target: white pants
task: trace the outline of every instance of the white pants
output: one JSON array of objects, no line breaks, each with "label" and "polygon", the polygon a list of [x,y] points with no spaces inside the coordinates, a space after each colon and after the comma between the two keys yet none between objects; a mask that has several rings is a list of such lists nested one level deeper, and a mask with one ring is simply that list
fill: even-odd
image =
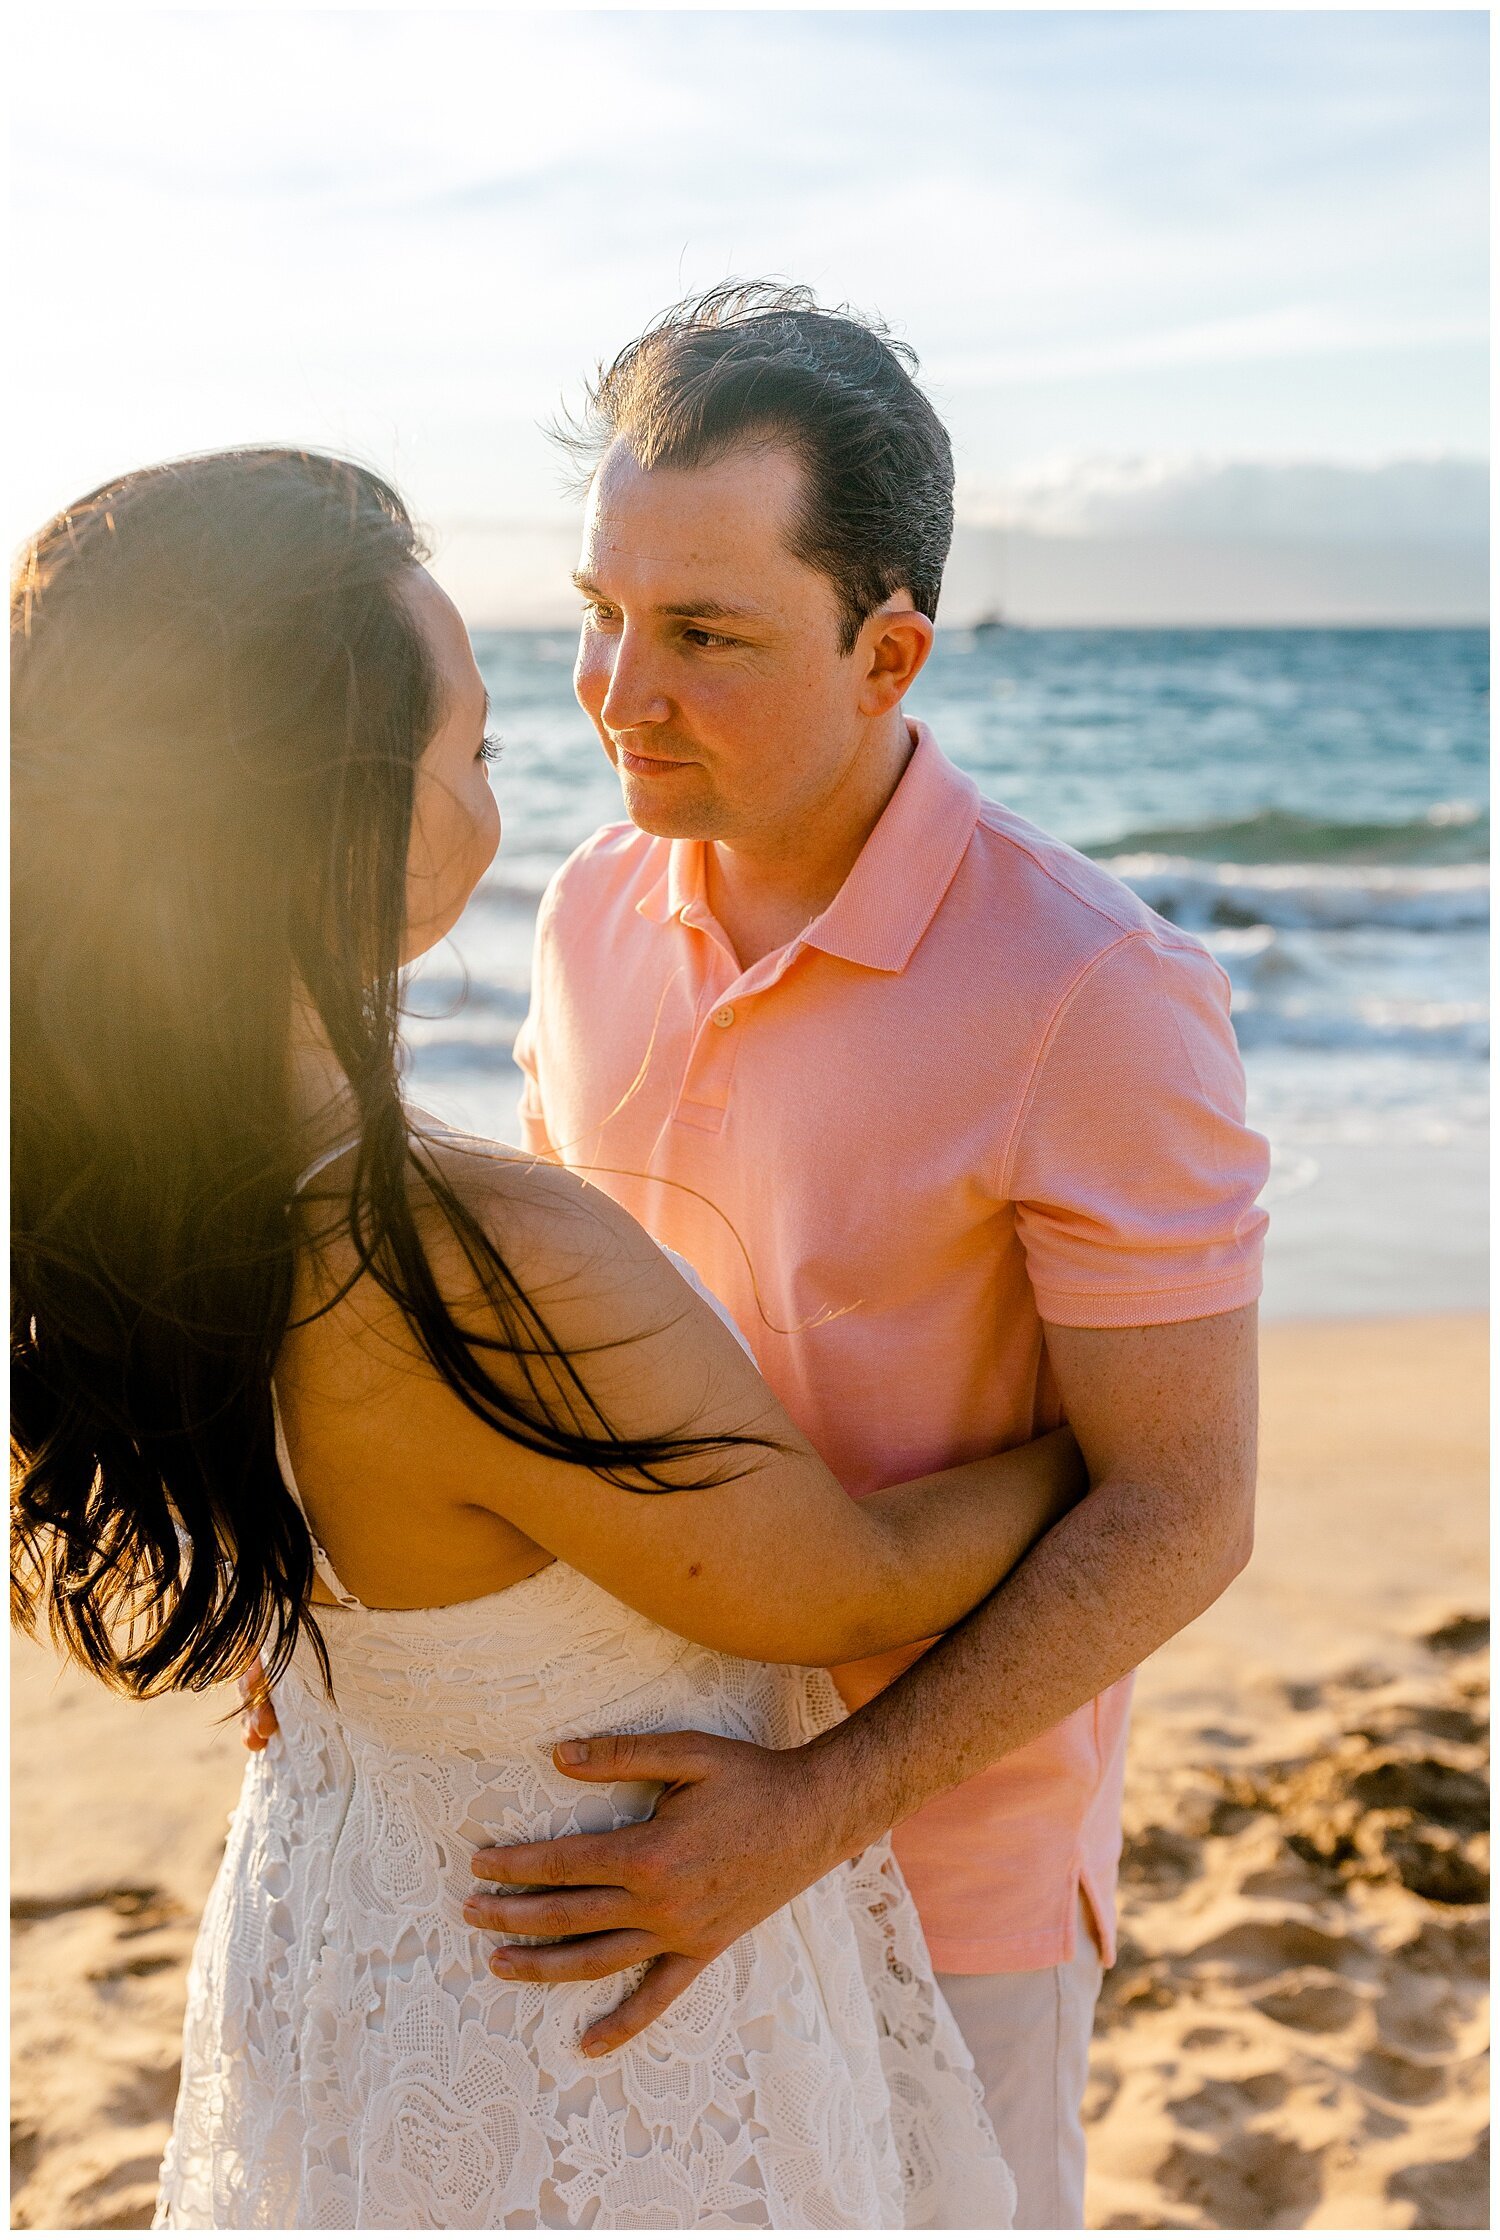
[{"label": "white pants", "polygon": [[1014,2173],[1018,2191],[1016,2230],[1082,2231],[1084,2208],[1085,2148],[1081,2106],[1087,2079],[1093,2018],[1104,1969],[1086,1909],[1080,1898],[1076,1954],[1070,1962],[1036,1970],[990,1975],[939,1974],[937,1980],[970,2049],[998,2140]]}]

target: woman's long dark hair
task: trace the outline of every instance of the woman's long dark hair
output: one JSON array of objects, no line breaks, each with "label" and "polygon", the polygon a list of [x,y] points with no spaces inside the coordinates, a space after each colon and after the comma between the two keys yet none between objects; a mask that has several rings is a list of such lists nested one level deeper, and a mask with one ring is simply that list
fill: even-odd
[{"label": "woman's long dark hair", "polygon": [[[415,1137],[398,1093],[400,969],[416,765],[441,716],[427,647],[400,588],[423,552],[402,501],[376,475],[339,459],[269,448],[191,459],[121,477],[55,517],[26,548],[13,592],[13,1610],[123,1692],[144,1696],[232,1678],[258,1649],[274,1679],[305,1628],[327,1675],[326,1651],[307,1607],[313,1572],[309,1535],[276,1467],[270,1378],[293,1310],[296,1176],[306,1150],[291,1068],[294,990],[301,979],[351,1090],[360,1132],[343,1220],[358,1264],[400,1305],[434,1368],[474,1413],[516,1441],[647,1490],[674,1465],[744,1441],[617,1438],[498,1250]],[[484,1366],[495,1345],[461,1326],[442,1298],[421,1239],[414,1191],[444,1216],[485,1293],[514,1372],[507,1390]]]}]

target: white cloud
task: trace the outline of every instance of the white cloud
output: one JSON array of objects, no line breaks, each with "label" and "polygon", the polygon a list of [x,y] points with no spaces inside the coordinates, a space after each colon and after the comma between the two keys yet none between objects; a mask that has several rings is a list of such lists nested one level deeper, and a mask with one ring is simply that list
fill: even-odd
[{"label": "white cloud", "polygon": [[1037,347],[942,359],[942,377],[958,386],[989,387],[1176,366],[1243,364],[1269,359],[1319,356],[1329,353],[1430,349],[1452,344],[1484,345],[1488,324],[1478,315],[1394,318],[1352,315],[1334,308],[1308,305],[1271,308],[1234,317],[1144,333],[1105,335],[1094,341],[1065,348]]},{"label": "white cloud", "polygon": [[914,344],[967,471],[997,481],[1042,454],[1382,457],[1478,448],[1484,429],[1484,22],[1454,14],[981,10],[584,12],[267,9],[31,13],[12,43],[18,185],[12,294],[25,337],[25,449],[13,481],[17,531],[108,471],[184,449],[273,436],[354,449],[397,474],[426,515],[537,516],[557,506],[555,469],[537,425],[664,302],[731,273],[780,272],[885,316]]},{"label": "white cloud", "polygon": [[1002,484],[973,484],[959,491],[959,516],[968,523],[1062,537],[1200,537],[1247,540],[1379,541],[1420,544],[1482,542],[1488,535],[1488,469],[1474,458],[1399,459],[1362,465],[1318,460],[1218,460],[1145,457],[1052,459],[1024,468]]}]

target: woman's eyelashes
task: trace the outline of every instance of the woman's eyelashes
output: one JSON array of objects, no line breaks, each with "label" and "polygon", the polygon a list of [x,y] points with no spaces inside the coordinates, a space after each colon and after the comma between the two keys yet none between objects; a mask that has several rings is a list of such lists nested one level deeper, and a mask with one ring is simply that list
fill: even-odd
[{"label": "woman's eyelashes", "polygon": [[487,764],[493,764],[500,758],[505,744],[498,734],[488,732],[484,737],[478,752],[478,759]]}]

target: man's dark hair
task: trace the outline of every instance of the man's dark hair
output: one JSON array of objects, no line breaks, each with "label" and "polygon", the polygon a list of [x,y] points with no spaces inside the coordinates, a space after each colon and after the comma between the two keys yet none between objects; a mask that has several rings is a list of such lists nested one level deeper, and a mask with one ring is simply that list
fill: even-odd
[{"label": "man's dark hair", "polygon": [[765,282],[729,282],[665,310],[590,383],[583,413],[552,431],[588,475],[615,439],[623,439],[642,468],[698,466],[746,443],[776,442],[794,449],[805,467],[805,502],[791,542],[797,556],[832,580],[843,610],[842,650],[851,651],[864,621],[894,593],[905,588],[920,611],[934,618],[953,529],[953,463],[948,433],[912,377],[916,355],[875,321],[819,306],[810,288]]}]

